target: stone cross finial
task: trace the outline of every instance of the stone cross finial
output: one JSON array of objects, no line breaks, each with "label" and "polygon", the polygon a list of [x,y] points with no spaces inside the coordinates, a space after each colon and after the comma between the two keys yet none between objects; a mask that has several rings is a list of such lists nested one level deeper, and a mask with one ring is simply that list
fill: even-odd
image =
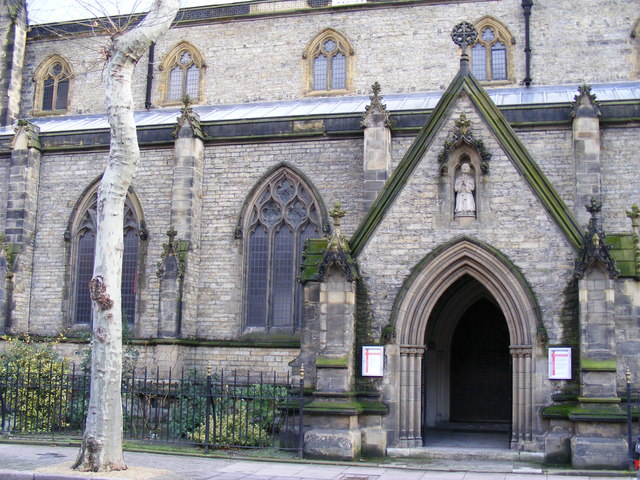
[{"label": "stone cross finial", "polygon": [[333,218],[335,229],[339,229],[340,225],[340,219],[346,215],[346,211],[341,208],[341,204],[337,201],[334,206],[329,212],[329,216]]},{"label": "stone cross finial", "polygon": [[173,244],[174,239],[177,235],[178,232],[177,232],[173,226],[170,226],[169,230],[166,233],[169,238],[169,244]]},{"label": "stone cross finial", "polygon": [[379,97],[379,95],[381,91],[381,87],[378,81],[377,81],[371,86],[374,97]]},{"label": "stone cross finial", "polygon": [[346,211],[341,208],[341,204],[338,202],[336,202],[333,208],[328,212],[329,216],[333,218],[334,226],[333,233],[329,241],[328,250],[344,250],[346,246],[346,242],[342,237],[340,229],[340,222],[341,218],[345,216]]},{"label": "stone cross finial", "polygon": [[640,219],[640,209],[637,204],[633,204],[630,209],[631,210],[626,211],[626,216],[631,219],[634,230],[638,228]]},{"label": "stone cross finial", "polygon": [[471,121],[467,119],[466,115],[463,111],[457,121],[456,119],[455,125],[463,136],[467,135],[470,129],[471,125]]},{"label": "stone cross finial", "polygon": [[454,27],[451,33],[451,39],[457,46],[461,48],[462,52],[460,60],[461,64],[461,70],[467,72],[469,68],[469,59],[467,49],[477,40],[478,34],[477,30],[474,25],[465,21],[454,26]]}]

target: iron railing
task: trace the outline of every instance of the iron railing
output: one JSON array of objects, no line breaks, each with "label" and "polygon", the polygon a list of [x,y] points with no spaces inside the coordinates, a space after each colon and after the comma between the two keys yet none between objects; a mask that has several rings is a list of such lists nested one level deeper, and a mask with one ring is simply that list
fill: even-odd
[{"label": "iron railing", "polygon": [[[631,373],[627,368],[626,377],[626,385],[627,427],[628,445],[629,465],[631,470],[638,470],[638,461],[640,450],[640,389],[632,389],[631,384]],[[634,416],[638,423],[636,432],[633,424]]]},{"label": "iron railing", "polygon": [[[304,380],[296,381],[289,377],[276,374],[258,374],[221,371],[215,374],[209,369],[205,375],[195,371],[181,371],[177,378],[172,371],[162,377],[158,369],[151,375],[147,370],[127,372],[122,381],[123,424],[124,438],[152,443],[161,442],[199,445],[205,449],[236,448],[248,449],[271,448],[302,454],[302,416]],[[90,375],[73,364],[52,363],[18,368],[9,364],[0,365],[1,430],[12,434],[81,435],[84,427],[89,397]]]}]

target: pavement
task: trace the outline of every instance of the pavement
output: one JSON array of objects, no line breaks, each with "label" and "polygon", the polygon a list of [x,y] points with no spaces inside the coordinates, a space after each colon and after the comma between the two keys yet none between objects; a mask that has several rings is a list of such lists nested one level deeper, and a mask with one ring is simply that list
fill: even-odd
[{"label": "pavement", "polygon": [[573,479],[608,480],[612,478],[636,478],[636,472],[604,471],[581,471],[547,468],[538,463],[516,460],[482,460],[463,458],[405,458],[385,459],[383,464],[363,462],[317,462],[288,460],[284,461],[228,458],[135,452],[125,452],[125,460],[129,469],[120,472],[98,473],[74,472],[70,467],[78,452],[78,447],[0,443],[0,480],[74,480],[83,479],[114,480],[286,480],[569,480]]}]

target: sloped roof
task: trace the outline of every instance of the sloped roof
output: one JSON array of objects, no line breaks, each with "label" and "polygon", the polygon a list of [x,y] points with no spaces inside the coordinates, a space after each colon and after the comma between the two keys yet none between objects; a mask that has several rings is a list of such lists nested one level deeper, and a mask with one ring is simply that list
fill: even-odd
[{"label": "sloped roof", "polygon": [[[370,101],[369,96],[345,96],[287,101],[201,106],[193,106],[193,110],[199,114],[201,123],[238,121],[260,119],[294,118],[316,116],[362,114]],[[578,85],[557,85],[549,86],[497,88],[486,89],[486,93],[494,104],[501,107],[540,105],[572,104],[578,91]],[[90,115],[71,115],[44,117],[37,117],[29,120],[39,127],[44,134],[93,130],[105,130],[109,128],[106,114],[92,114]],[[384,102],[388,111],[397,113],[404,112],[426,111],[435,108],[443,95],[441,91],[384,95]],[[599,102],[636,100],[640,99],[640,81],[610,84],[591,84],[592,92]],[[138,128],[165,125],[175,125],[180,112],[178,108],[135,111],[135,121]],[[14,135],[13,126],[0,127],[0,135]]]},{"label": "sloped roof", "polygon": [[350,240],[351,253],[354,258],[358,256],[411,176],[426,151],[433,146],[434,139],[446,120],[448,112],[455,104],[461,93],[465,92],[510,159],[517,170],[529,185],[551,218],[565,236],[570,245],[577,250],[582,243],[583,230],[577,220],[512,129],[487,92],[467,69],[462,68],[442,96],[426,123],[383,188]]}]

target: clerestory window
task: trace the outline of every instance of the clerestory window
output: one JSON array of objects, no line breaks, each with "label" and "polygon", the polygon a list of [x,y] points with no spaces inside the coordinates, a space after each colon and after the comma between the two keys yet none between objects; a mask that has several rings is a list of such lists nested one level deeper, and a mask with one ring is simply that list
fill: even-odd
[{"label": "clerestory window", "polygon": [[187,97],[193,102],[201,102],[201,97],[204,63],[203,57],[195,47],[185,42],[183,42],[170,51],[163,60],[161,68],[163,72],[164,103],[178,103]]},{"label": "clerestory window", "polygon": [[353,51],[346,39],[340,34],[332,29],[328,29],[318,36],[311,42],[303,56],[307,62],[307,83],[306,90],[310,93],[340,93],[350,89],[350,74]]},{"label": "clerestory window", "polygon": [[480,81],[505,81],[509,80],[509,62],[510,50],[512,42],[511,36],[506,29],[496,21],[486,17],[475,25],[478,30],[478,38],[475,44],[471,48],[471,67],[473,75]]},{"label": "clerestory window", "polygon": [[304,243],[308,238],[318,238],[321,234],[321,223],[319,205],[304,181],[287,168],[282,168],[267,179],[258,191],[246,212],[245,227],[246,282],[245,293],[245,325],[247,329],[281,330],[294,331],[299,328],[302,312],[302,288],[297,279]]},{"label": "clerestory window", "polygon": [[55,55],[43,62],[37,70],[35,77],[36,86],[35,107],[34,111],[37,113],[59,113],[66,112],[68,107],[70,86],[71,70],[69,64],[59,56]]}]

